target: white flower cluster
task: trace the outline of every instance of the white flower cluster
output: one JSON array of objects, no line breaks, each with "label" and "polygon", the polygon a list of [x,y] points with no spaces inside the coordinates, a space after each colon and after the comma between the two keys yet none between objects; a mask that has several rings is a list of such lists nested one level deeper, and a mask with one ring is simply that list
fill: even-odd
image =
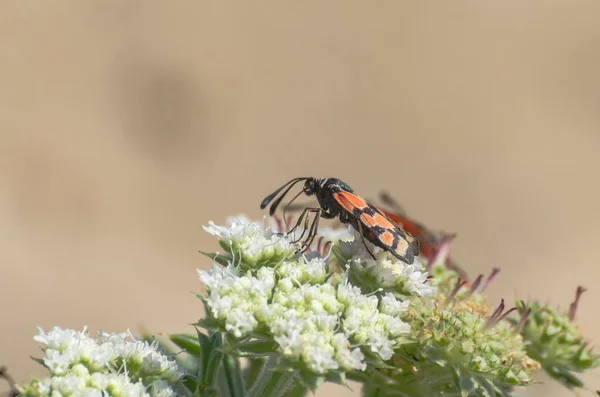
[{"label": "white flower cluster", "polygon": [[23,388],[22,396],[121,396],[168,397],[180,395],[177,391],[184,374],[175,361],[160,352],[157,344],[135,339],[129,332],[113,334],[100,332],[96,338],[88,337],[86,328],[80,331],[55,327],[46,333],[42,328],[33,339],[44,345],[45,356],[42,360],[52,376],[41,380],[34,380]]},{"label": "white flower cluster", "polygon": [[399,260],[389,253],[368,243],[371,251],[375,255],[376,260],[368,253],[361,238],[357,236],[353,241],[339,241],[339,248],[341,255],[346,261],[350,274],[351,279],[357,284],[362,286],[368,283],[376,289],[380,289],[404,296],[418,296],[427,297],[432,296],[434,291],[432,285],[427,282],[428,274],[424,271],[423,266],[416,257],[412,264],[407,264]]},{"label": "white flower cluster", "polygon": [[[391,358],[393,351],[410,331],[410,326],[398,317],[409,305],[390,293],[366,295],[348,281],[348,273],[330,274],[328,260],[313,252],[308,255],[289,257],[270,267],[250,268],[232,260],[227,267],[216,263],[209,271],[198,270],[201,282],[205,285],[207,293],[203,298],[209,316],[219,324],[220,328],[239,340],[249,340],[254,337],[269,337],[276,343],[283,362],[292,364],[296,368],[304,368],[316,374],[326,374],[332,371],[364,370],[366,366],[364,353],[374,354],[384,360]],[[244,220],[232,220],[229,228],[212,225],[206,230],[226,240],[229,245],[252,247],[254,256],[262,256],[261,249],[268,250],[272,248],[271,241],[263,237],[273,232],[257,223],[248,223]],[[282,247],[294,247],[289,241],[277,243]],[[416,279],[414,283],[422,292],[426,289]],[[287,240],[286,236],[277,236],[281,240]]]},{"label": "white flower cluster", "polygon": [[277,262],[283,259],[294,255],[296,248],[290,241],[274,231],[270,228],[265,228],[259,223],[251,222],[245,217],[228,218],[228,226],[220,226],[216,225],[211,221],[208,226],[203,227],[205,231],[219,238],[220,245],[235,259],[246,263],[253,266],[260,265],[264,265],[270,262]]}]

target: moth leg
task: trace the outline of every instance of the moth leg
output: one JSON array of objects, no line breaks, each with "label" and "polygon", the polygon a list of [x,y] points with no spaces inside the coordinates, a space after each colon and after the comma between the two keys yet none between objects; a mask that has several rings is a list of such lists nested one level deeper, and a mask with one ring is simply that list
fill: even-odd
[{"label": "moth leg", "polygon": [[333,219],[337,216],[329,213],[322,209],[320,211],[315,218],[312,223],[308,234],[303,247],[302,252],[309,248],[318,234],[318,229],[320,218],[329,219]]},{"label": "moth leg", "polygon": [[293,233],[298,227],[302,222],[304,218],[309,210],[313,210],[313,208],[304,208],[304,209],[301,213],[293,228],[288,231],[287,234]]},{"label": "moth leg", "polygon": [[375,261],[376,259],[376,257],[375,256],[369,248],[367,244],[366,245],[365,236],[364,238],[362,223],[359,221],[357,221],[358,229],[359,232],[366,250],[371,256]]},{"label": "moth leg", "polygon": [[317,219],[322,211],[322,209],[318,208],[305,208],[302,212],[298,220],[295,225],[288,233],[289,234],[294,232],[302,222],[304,219],[304,227],[301,234],[298,238],[293,241],[293,243],[297,243],[303,239],[306,232],[308,231],[309,227],[310,218],[309,213],[315,213]]},{"label": "moth leg", "polygon": [[307,250],[313,242],[316,237],[318,234],[318,228],[320,217],[321,216],[316,216],[311,225],[310,228],[309,232],[305,241],[302,245],[301,250],[300,248],[299,252],[303,252]]}]

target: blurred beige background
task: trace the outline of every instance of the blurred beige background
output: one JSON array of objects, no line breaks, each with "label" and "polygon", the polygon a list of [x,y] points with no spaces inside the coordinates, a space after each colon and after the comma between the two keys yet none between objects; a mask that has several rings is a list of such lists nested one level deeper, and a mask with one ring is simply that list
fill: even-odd
[{"label": "blurred beige background", "polygon": [[[339,176],[367,198],[386,188],[416,217],[432,227],[459,233],[453,254],[473,274],[499,266],[504,270],[491,292],[494,298],[535,297],[567,307],[579,283],[588,287],[577,317],[588,336],[600,343],[598,242],[600,238],[600,3],[596,1],[376,1],[287,2],[110,0],[64,1],[3,0],[0,4],[0,297],[2,304],[0,359],[20,381],[44,371],[27,357],[40,353],[32,338],[36,326],[82,327],[118,331],[143,325],[153,331],[178,332],[201,316],[201,304],[190,292],[201,290],[194,269],[210,265],[197,251],[217,247],[200,226],[242,212],[258,218],[261,198],[294,176]],[[527,395],[563,396],[572,394],[551,384],[532,387]],[[600,388],[599,373],[586,376],[591,387]],[[342,395],[358,395],[329,385],[319,395],[335,390]]]}]

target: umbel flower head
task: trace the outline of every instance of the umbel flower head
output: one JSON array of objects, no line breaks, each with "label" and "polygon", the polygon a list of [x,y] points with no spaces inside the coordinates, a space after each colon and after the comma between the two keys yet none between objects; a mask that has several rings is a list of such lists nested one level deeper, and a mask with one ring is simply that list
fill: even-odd
[{"label": "umbel flower head", "polygon": [[[387,288],[364,292],[362,284],[351,281],[351,269],[334,272],[334,260],[322,252],[315,251],[305,255],[296,254],[297,247],[286,236],[260,224],[239,218],[230,220],[228,226],[211,225],[206,230],[220,238],[220,245],[226,249],[226,255],[210,254],[216,260],[211,270],[199,270],[200,279],[206,288],[206,295],[202,296],[209,318],[200,324],[226,333],[233,349],[244,355],[258,341],[269,341],[280,357],[279,364],[282,370],[297,370],[315,379],[341,379],[348,371],[364,371],[370,362],[382,364],[391,358],[395,349],[405,343],[411,327],[399,317],[408,307],[407,297],[431,293],[432,288],[425,285],[426,276],[412,268],[390,256],[378,252],[378,260],[359,258],[357,252],[351,258],[374,269],[377,262],[390,269],[380,277],[388,281]],[[377,272],[369,270],[371,277],[378,277]],[[339,238],[347,238],[346,234],[338,233]]]},{"label": "umbel flower head", "polygon": [[431,300],[421,297],[411,299],[409,309],[400,316],[411,325],[411,339],[414,343],[404,345],[395,352],[390,368],[372,371],[362,378],[369,388],[379,387],[380,396],[388,396],[386,390],[394,390],[388,395],[425,396],[441,395],[488,396],[510,396],[515,386],[525,386],[532,383],[532,371],[539,369],[539,364],[527,355],[525,343],[516,330],[506,319],[516,308],[507,310],[503,301],[494,309],[481,293],[497,274],[495,269],[486,279],[481,275],[470,284],[461,280],[459,274],[444,267],[445,259],[441,260],[430,270],[435,293]]},{"label": "umbel flower head", "polygon": [[586,290],[582,287],[578,287],[575,298],[569,309],[568,313],[562,313],[556,309],[538,302],[526,304],[522,301],[517,304],[518,309],[521,313],[529,312],[528,320],[520,328],[520,332],[524,339],[529,342],[526,350],[530,356],[540,362],[544,370],[551,376],[570,388],[583,386],[582,382],[575,374],[600,366],[600,355],[591,344],[583,335],[578,327],[573,323],[581,295]]},{"label": "umbel flower head", "polygon": [[184,373],[176,362],[159,351],[157,344],[134,339],[129,332],[113,334],[100,332],[96,338],[88,337],[86,328],[80,331],[55,327],[48,332],[41,329],[34,339],[43,345],[44,357],[40,360],[50,373],[50,377],[42,379],[34,379],[27,384],[21,387],[21,396],[105,396],[160,397],[185,396],[186,392],[181,383]]},{"label": "umbel flower head", "polygon": [[257,268],[269,266],[274,266],[284,260],[293,256],[297,248],[287,239],[283,238],[270,228],[264,228],[261,224],[248,221],[245,217],[229,218],[228,226],[219,226],[209,221],[209,225],[204,227],[204,230],[213,235],[218,237],[220,246],[230,255],[229,260],[250,268]]}]

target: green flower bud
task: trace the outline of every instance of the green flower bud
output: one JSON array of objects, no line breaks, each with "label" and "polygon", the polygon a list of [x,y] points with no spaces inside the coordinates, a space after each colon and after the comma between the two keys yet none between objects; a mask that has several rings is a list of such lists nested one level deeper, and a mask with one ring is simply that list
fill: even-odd
[{"label": "green flower bud", "polygon": [[[437,291],[433,301],[425,298],[413,298],[407,311],[400,317],[411,325],[411,343],[405,344],[396,349],[390,368],[371,371],[370,378],[364,378],[371,388],[375,385],[388,385],[378,390],[384,395],[396,393],[413,396],[443,395],[448,394],[470,396],[509,396],[515,386],[524,386],[532,383],[532,371],[539,368],[539,364],[527,356],[525,342],[505,318],[515,309],[505,310],[503,301],[494,311],[477,289],[482,285],[483,276],[478,277],[469,287],[455,273],[440,266],[432,268]],[[491,278],[497,273],[493,271]]]},{"label": "green flower bud", "polygon": [[[520,333],[528,343],[527,350],[529,356],[540,362],[543,369],[553,378],[558,380],[569,388],[584,386],[582,382],[574,373],[580,373],[600,365],[600,356],[583,336],[580,330],[573,322],[578,303],[581,295],[585,290],[579,286],[574,302],[570,305],[569,314],[564,314],[553,308],[535,301],[527,305],[531,312],[528,319],[524,324],[520,324]],[[518,310],[522,313],[527,309],[523,301],[517,304]]]}]

